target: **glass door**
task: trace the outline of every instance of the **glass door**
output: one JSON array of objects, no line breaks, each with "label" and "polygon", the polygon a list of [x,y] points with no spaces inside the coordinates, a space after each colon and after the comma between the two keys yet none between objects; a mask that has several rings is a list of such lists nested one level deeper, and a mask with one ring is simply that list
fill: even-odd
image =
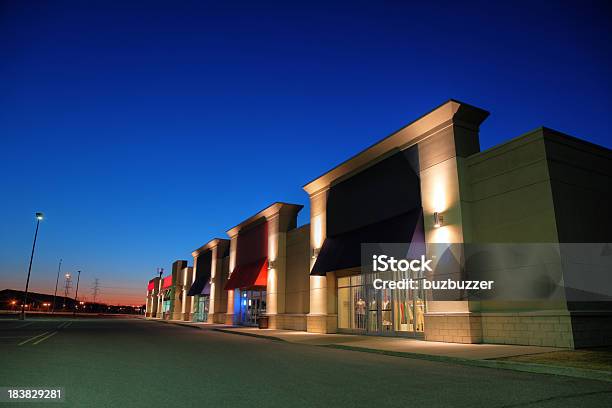
[{"label": "glass door", "polygon": [[240,325],[254,326],[258,323],[257,319],[266,313],[266,290],[245,290],[240,292],[241,296],[240,309]]},{"label": "glass door", "polygon": [[199,322],[208,322],[209,302],[209,296],[199,296],[196,305],[196,311],[194,315],[194,321]]}]

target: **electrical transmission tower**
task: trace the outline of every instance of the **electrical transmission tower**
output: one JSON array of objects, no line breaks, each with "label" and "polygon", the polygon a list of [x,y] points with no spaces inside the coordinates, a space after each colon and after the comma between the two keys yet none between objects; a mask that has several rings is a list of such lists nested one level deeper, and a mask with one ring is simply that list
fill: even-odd
[{"label": "electrical transmission tower", "polygon": [[96,304],[98,295],[100,294],[100,285],[99,280],[100,279],[96,278],[94,280],[94,285],[92,288],[93,297],[93,301],[94,305]]}]

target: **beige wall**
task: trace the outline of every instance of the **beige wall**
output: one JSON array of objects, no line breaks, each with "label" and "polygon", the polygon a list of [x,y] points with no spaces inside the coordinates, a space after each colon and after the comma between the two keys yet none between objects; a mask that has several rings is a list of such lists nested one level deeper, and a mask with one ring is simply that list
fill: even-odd
[{"label": "beige wall", "polygon": [[309,311],[309,271],[310,259],[309,252],[310,230],[310,225],[308,224],[292,230],[287,233],[287,252],[286,275],[286,297],[285,312],[291,314],[307,314]]},{"label": "beige wall", "polygon": [[[600,215],[606,213],[611,199],[609,186],[612,180],[612,158],[610,151],[545,128],[540,128],[519,137],[469,157],[464,164],[470,180],[466,189],[470,211],[474,216],[471,221],[471,242],[482,243],[496,242],[505,243],[607,242],[611,240],[609,218]],[[611,341],[610,330],[604,328],[611,319],[609,312],[572,312],[564,300],[552,302],[483,302],[480,306],[483,342],[552,346],[569,348],[605,344]]]},{"label": "beige wall", "polygon": [[535,131],[508,142],[469,157],[466,162],[466,166],[469,178],[468,194],[472,213],[477,215],[472,219],[472,242],[490,243],[501,242],[519,243],[524,242],[558,242],[552,193],[544,140],[540,131]]}]

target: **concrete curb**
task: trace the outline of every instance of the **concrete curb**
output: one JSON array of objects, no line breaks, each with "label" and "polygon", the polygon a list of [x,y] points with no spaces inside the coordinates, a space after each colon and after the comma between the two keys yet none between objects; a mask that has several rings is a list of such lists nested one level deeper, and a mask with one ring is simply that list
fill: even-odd
[{"label": "concrete curb", "polygon": [[440,362],[451,363],[471,366],[527,372],[533,373],[555,375],[611,382],[612,382],[612,373],[607,371],[584,369],[562,366],[555,366],[540,364],[515,362],[495,360],[469,359],[462,358],[415,353],[390,351],[360,347],[330,344],[319,347],[323,347],[347,350],[352,351],[373,353],[405,358],[409,358]]},{"label": "concrete curb", "polygon": [[245,336],[249,337],[262,338],[270,340],[284,342],[288,343],[287,341],[281,338],[273,336],[257,334],[253,333],[241,332],[225,329],[219,328],[213,328],[212,330],[220,332],[232,334]]},{"label": "concrete curb", "polygon": [[[539,364],[494,360],[472,359],[416,353],[404,352],[399,352],[368,348],[335,344],[327,345],[312,345],[310,346],[331,348],[359,352],[363,352],[386,355],[390,356],[456,364],[496,369],[501,369],[532,373],[554,375],[610,382],[612,382],[612,373],[605,371]],[[242,332],[220,328],[212,328],[209,330],[225,333],[250,337],[260,338],[288,343],[292,343],[284,339],[278,337],[262,334]],[[174,324],[199,329],[203,329],[200,327],[184,323],[159,320],[152,320],[169,324]]]}]

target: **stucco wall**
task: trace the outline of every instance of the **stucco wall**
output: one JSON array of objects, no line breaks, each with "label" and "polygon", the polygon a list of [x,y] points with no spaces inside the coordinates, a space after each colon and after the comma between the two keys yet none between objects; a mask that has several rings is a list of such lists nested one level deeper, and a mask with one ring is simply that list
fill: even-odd
[{"label": "stucco wall", "polygon": [[557,232],[548,165],[544,140],[542,130],[538,129],[511,141],[471,156],[465,161],[469,179],[468,193],[471,212],[473,216],[471,222],[471,241],[481,243],[557,242]]},{"label": "stucco wall", "polygon": [[287,233],[286,290],[286,296],[285,313],[290,314],[307,314],[309,311],[309,273],[310,259],[309,254],[310,232],[310,225],[308,224],[292,230]]}]

